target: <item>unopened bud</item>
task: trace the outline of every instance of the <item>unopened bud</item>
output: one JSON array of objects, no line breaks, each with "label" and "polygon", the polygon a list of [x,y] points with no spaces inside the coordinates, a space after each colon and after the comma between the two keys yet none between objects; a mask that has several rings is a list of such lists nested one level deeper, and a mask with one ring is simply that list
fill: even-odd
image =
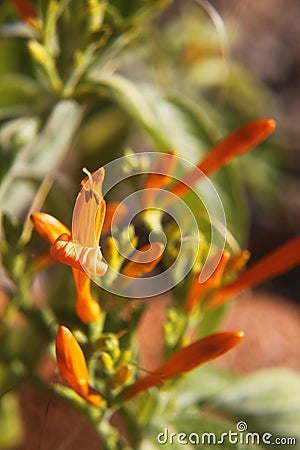
[{"label": "unopened bud", "polygon": [[114,389],[121,387],[129,381],[132,372],[132,368],[130,366],[126,365],[118,368],[111,380],[111,388]]},{"label": "unopened bud", "polygon": [[28,48],[31,55],[35,62],[36,62],[41,65],[45,65],[48,58],[48,54],[46,48],[36,40],[30,40],[28,43]]},{"label": "unopened bud", "polygon": [[113,370],[114,365],[112,357],[107,353],[106,352],[102,352],[100,356],[100,361],[106,373],[111,373]]}]

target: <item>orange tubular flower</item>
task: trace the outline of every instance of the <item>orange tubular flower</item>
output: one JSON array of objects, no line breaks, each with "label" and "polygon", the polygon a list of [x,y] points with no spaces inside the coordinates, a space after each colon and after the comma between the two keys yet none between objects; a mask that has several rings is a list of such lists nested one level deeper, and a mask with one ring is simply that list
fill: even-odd
[{"label": "orange tubular flower", "polygon": [[58,220],[50,215],[42,212],[33,213],[30,217],[34,227],[39,234],[51,244],[50,250],[50,254],[52,258],[72,267],[74,279],[77,291],[77,313],[84,323],[95,320],[100,315],[100,307],[96,301],[92,298],[90,291],[90,280],[85,270],[91,275],[101,276],[105,274],[107,266],[102,260],[102,256],[98,245],[105,215],[106,204],[102,196],[102,186],[104,175],[104,169],[101,168],[92,175],[90,174],[82,183],[83,187],[76,200],[74,211],[74,216],[72,232]]},{"label": "orange tubular flower", "polygon": [[243,272],[237,279],[218,290],[208,299],[207,303],[210,308],[214,308],[219,306],[238,294],[244,290],[262,283],[291,269],[300,263],[300,236],[297,236],[262,259]]},{"label": "orange tubular flower", "polygon": [[[197,166],[204,175],[210,175],[223,166],[230,162],[231,159],[236,156],[247,152],[268,137],[274,130],[276,125],[274,120],[270,119],[261,119],[249,123],[232,132],[214,147]],[[197,182],[199,178],[199,171],[195,169],[179,182],[175,183],[173,187],[169,189],[174,195],[181,196],[185,194],[188,190],[188,184],[193,184]]]},{"label": "orange tubular flower", "polygon": [[87,366],[84,355],[79,345],[69,329],[64,326],[60,326],[58,332],[56,340],[56,353],[59,372],[61,376],[77,394],[90,403],[98,407],[102,407],[105,402],[101,395],[96,390],[89,386]]},{"label": "orange tubular flower", "polygon": [[32,23],[34,18],[36,18],[37,14],[37,12],[34,6],[27,0],[11,0],[11,1],[14,5],[23,21],[29,24],[31,24]]},{"label": "orange tubular flower", "polygon": [[240,343],[244,335],[242,331],[225,331],[201,339],[178,351],[151,374],[137,381],[123,390],[118,397],[118,400],[127,400],[132,398],[140,393],[169,379],[171,379],[191,370],[202,364],[218,357],[227,352]]},{"label": "orange tubular flower", "polygon": [[72,234],[64,234],[57,238],[53,244],[50,251],[53,258],[58,260],[79,270],[84,270],[91,276],[101,276],[105,274],[107,267],[102,261],[102,256],[99,246],[99,242],[105,216],[106,204],[102,196],[102,186],[105,172],[103,168],[97,169],[97,171],[85,178],[81,184],[82,188],[76,199],[73,213]]},{"label": "orange tubular flower", "polygon": [[230,256],[228,251],[224,250],[221,256],[219,263],[214,272],[205,282],[201,283],[199,281],[199,273],[196,274],[193,279],[191,288],[185,302],[185,308],[188,313],[191,313],[208,292],[212,289],[220,286],[225,268],[229,260]]}]

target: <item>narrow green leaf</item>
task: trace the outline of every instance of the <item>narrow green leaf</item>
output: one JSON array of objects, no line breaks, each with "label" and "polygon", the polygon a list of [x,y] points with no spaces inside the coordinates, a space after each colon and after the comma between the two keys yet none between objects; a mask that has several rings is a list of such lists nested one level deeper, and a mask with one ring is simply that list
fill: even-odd
[{"label": "narrow green leaf", "polygon": [[[29,144],[25,146],[18,152],[14,161],[6,175],[3,179],[0,190],[0,202],[2,212],[5,211],[12,215],[18,215],[20,208],[24,208],[24,197],[22,194],[22,205],[14,203],[13,199],[16,199],[15,189],[25,187],[23,180],[28,178],[40,180],[47,174],[57,167],[63,160],[71,145],[77,133],[79,124],[82,118],[83,112],[82,108],[74,101],[70,100],[63,100],[56,104],[49,118],[41,132]],[[35,186],[31,186],[32,192]],[[28,181],[25,186],[28,188]]]},{"label": "narrow green leaf", "polygon": [[105,90],[109,95],[112,98],[134,119],[148,132],[159,148],[159,149],[170,150],[171,147],[170,142],[163,132],[162,127],[155,113],[154,103],[150,102],[145,94],[143,86],[135,84],[121,75],[106,75],[102,74],[99,76],[94,74],[89,78],[101,88]]},{"label": "narrow green leaf", "polygon": [[287,369],[267,369],[242,378],[218,396],[214,406],[216,410],[224,412],[232,417],[246,421],[250,428],[256,431],[273,433],[273,435],[280,436],[293,437],[300,440],[300,375]]}]

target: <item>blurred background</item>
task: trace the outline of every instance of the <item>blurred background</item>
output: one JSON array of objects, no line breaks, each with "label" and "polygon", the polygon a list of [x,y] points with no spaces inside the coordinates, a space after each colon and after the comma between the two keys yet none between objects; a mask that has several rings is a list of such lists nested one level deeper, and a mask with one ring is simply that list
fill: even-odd
[{"label": "blurred background", "polygon": [[[300,27],[298,19],[300,12],[300,2],[290,2],[288,6],[284,0],[260,1],[211,0],[224,19],[230,38],[230,47],[233,61],[238,61],[263,83],[271,93],[272,102],[265,105],[270,116],[277,120],[277,128],[275,136],[281,147],[280,152],[281,156],[279,165],[280,175],[276,188],[275,201],[265,209],[252,196],[248,197],[251,210],[251,224],[249,246],[253,259],[259,258],[294,234],[299,233],[300,225],[300,48]],[[300,347],[297,343],[300,336],[300,315],[299,311],[300,299],[300,271],[299,267],[256,290],[252,298],[245,296],[245,302],[237,302],[228,323],[229,326],[241,326],[246,332],[247,338],[245,342],[234,354],[226,356],[227,362],[239,365],[241,372],[276,365],[285,365],[300,370]],[[252,348],[257,348],[256,359],[248,358]],[[255,181],[255,171],[252,176]]]},{"label": "blurred background", "polygon": [[[184,0],[176,0],[153,24],[153,37],[150,30],[136,45],[133,52],[123,53],[121,67],[122,73],[134,80],[153,80],[162,88],[170,85],[182,93],[201,92],[212,117],[216,117],[215,126],[222,135],[248,120],[264,117],[276,118],[277,129],[270,143],[244,158],[238,167],[237,177],[243,180],[242,218],[236,217],[229,199],[228,214],[234,224],[248,223],[244,230],[240,230],[240,242],[248,243],[253,262],[300,231],[300,21],[300,2],[280,0],[221,0],[199,1],[196,15],[185,12],[193,4]],[[235,368],[238,372],[245,373],[266,367],[285,366],[300,371],[300,298],[299,291],[300,267],[242,297],[243,301],[235,303],[229,313],[225,328],[242,328],[246,334],[245,342],[222,360],[221,364]],[[152,149],[151,145],[123,111],[108,101],[98,110],[92,108],[76,142],[77,156],[66,159],[69,174],[59,173],[57,190],[49,196],[47,206],[54,209],[69,222],[71,215],[70,208],[82,165],[92,168],[102,157],[102,162],[119,155],[125,144],[135,149]],[[83,430],[76,442],[76,450],[98,448],[97,438],[85,420],[69,409],[67,414],[63,403],[47,394],[40,393],[27,386],[20,397],[26,431],[26,442],[16,450],[31,450],[41,437],[46,448],[50,449],[53,430],[60,430],[62,443],[61,450],[72,447],[74,420]],[[8,91],[5,79],[1,77],[0,102],[2,107],[14,102],[12,93],[28,103],[42,118],[48,105],[52,105],[53,99],[36,93],[34,85],[26,78],[26,86],[16,78],[9,79],[14,88]],[[30,78],[34,72],[26,52],[18,40],[8,40],[2,36],[0,40],[0,76],[15,71],[25,72]],[[158,319],[161,310],[158,302],[149,309],[140,332],[146,360],[155,359],[156,355],[152,342],[145,338],[148,330],[160,326]],[[3,2],[0,6],[3,17],[16,19],[12,8]],[[43,360],[39,369],[47,374],[54,372],[53,364]],[[226,177],[221,175],[215,182],[229,190]],[[58,204],[57,199],[62,186],[67,197]],[[217,11],[224,22],[226,33],[222,36],[223,25],[214,25],[219,23]],[[185,27],[184,36],[177,32],[184,21]],[[34,427],[38,427],[38,437],[33,437]],[[180,105],[179,97],[172,101]],[[1,163],[1,173],[6,165]],[[210,5],[217,10],[212,12]]]}]

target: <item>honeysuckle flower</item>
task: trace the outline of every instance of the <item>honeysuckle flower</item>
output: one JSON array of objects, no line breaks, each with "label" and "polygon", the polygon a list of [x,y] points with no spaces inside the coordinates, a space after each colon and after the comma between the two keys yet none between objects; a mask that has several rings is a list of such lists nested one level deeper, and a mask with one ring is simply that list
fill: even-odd
[{"label": "honeysuckle flower", "polygon": [[[100,312],[100,307],[97,301],[92,296],[90,290],[90,279],[87,274],[83,271],[82,267],[79,262],[73,245],[72,250],[73,260],[70,255],[69,258],[70,266],[73,262],[73,275],[76,288],[76,310],[78,315],[84,323],[96,320],[99,316]],[[40,212],[36,212],[31,215],[31,220],[36,231],[46,240],[51,244],[50,250],[50,254],[55,260],[55,252],[51,251],[52,247],[57,241],[61,242],[64,236],[67,240],[68,243],[71,238],[71,233],[69,229],[56,218],[46,213]],[[65,262],[65,258],[64,260],[61,262]]]},{"label": "honeysuckle flower", "polygon": [[90,292],[90,279],[85,270],[91,275],[95,275],[100,276],[105,274],[107,266],[102,260],[102,256],[98,245],[104,220],[106,205],[102,195],[102,186],[104,175],[104,168],[99,168],[92,177],[90,173],[82,182],[82,189],[78,195],[75,203],[76,211],[76,215],[73,224],[72,232],[63,224],[59,220],[48,214],[41,212],[36,212],[31,215],[31,220],[36,231],[46,240],[51,244],[50,249],[50,254],[52,258],[72,267],[77,294],[76,309],[77,313],[81,319],[85,323],[96,320],[100,313],[100,306],[93,298]]},{"label": "honeysuckle flower", "polygon": [[88,175],[81,183],[82,188],[76,199],[73,213],[72,232],[65,233],[58,237],[51,247],[50,252],[53,258],[76,269],[85,271],[91,276],[101,276],[105,274],[107,266],[102,260],[102,255],[99,246],[99,242],[105,216],[106,203],[102,195],[102,186],[105,172],[103,168],[100,168],[92,174],[86,171]]},{"label": "honeysuckle flower", "polygon": [[199,170],[206,176],[213,174],[217,170],[228,163],[234,157],[246,153],[265,139],[274,131],[276,124],[274,120],[270,119],[261,119],[246,124],[231,133],[213,147],[207,155],[198,163],[197,168],[190,172],[178,182],[177,182],[168,190],[177,196],[182,196],[189,190],[189,186],[196,183],[199,178]]},{"label": "honeysuckle flower", "polygon": [[165,381],[176,377],[184,373],[192,370],[202,364],[218,357],[227,352],[240,343],[244,335],[243,331],[225,331],[205,337],[179,350],[164,363],[150,374],[145,377],[138,380],[124,389],[117,398],[118,402],[130,399],[142,392],[152,387],[159,385]]},{"label": "honeysuckle flower", "polygon": [[37,13],[36,9],[32,3],[27,0],[11,0],[11,3],[13,3],[18,12],[18,13],[23,21],[29,24],[32,24],[33,20],[37,17]]},{"label": "honeysuckle flower", "polygon": [[213,293],[211,297],[207,299],[207,305],[211,308],[215,308],[221,305],[244,290],[253,287],[269,280],[291,269],[300,263],[300,236],[297,236],[286,243],[263,258],[259,261],[255,263],[247,269],[236,279]]},{"label": "honeysuckle flower", "polygon": [[[191,313],[199,303],[211,289],[219,287],[222,282],[224,271],[228,262],[230,258],[230,254],[226,249],[222,253],[220,260],[214,272],[205,282],[201,283],[199,282],[199,278],[200,272],[196,273],[193,278],[190,290],[187,297],[185,301],[185,308],[188,313]],[[220,255],[216,255],[217,259]]]},{"label": "honeysuckle flower", "polygon": [[[99,245],[100,236],[104,228],[105,233],[110,230],[112,219],[118,208],[117,223],[127,214],[127,209],[121,205],[114,203],[106,208],[106,203],[102,196],[102,185],[105,173],[102,167],[92,174],[88,172],[88,176],[81,183],[82,188],[76,199],[73,215],[72,231],[54,217],[46,213],[36,212],[31,215],[31,220],[36,231],[46,240],[50,243],[50,254],[52,258],[72,267],[76,290],[76,312],[84,323],[96,320],[100,313],[100,306],[92,296],[90,290],[90,276],[104,276],[108,265],[102,261],[102,256]],[[161,259],[163,252],[163,245],[159,243],[153,243],[142,248],[134,253],[122,272],[127,277],[139,277],[143,274],[151,271]],[[105,221],[106,211],[108,211],[108,217]]]},{"label": "honeysuckle flower", "polygon": [[98,407],[104,406],[105,402],[102,396],[94,389],[89,384],[89,380],[88,371],[84,355],[79,345],[70,330],[64,326],[60,326],[56,338],[56,353],[58,369],[61,376],[77,394],[88,402]]}]

